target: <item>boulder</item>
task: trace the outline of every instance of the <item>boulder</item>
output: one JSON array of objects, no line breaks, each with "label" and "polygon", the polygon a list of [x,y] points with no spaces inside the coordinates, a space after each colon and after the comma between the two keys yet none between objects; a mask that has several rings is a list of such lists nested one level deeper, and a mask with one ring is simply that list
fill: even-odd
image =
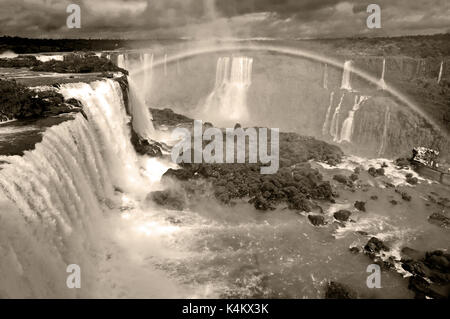
[{"label": "boulder", "polygon": [[380,253],[382,251],[389,251],[390,249],[389,247],[385,245],[382,241],[375,237],[372,237],[364,247],[364,252],[367,254],[372,258],[374,258],[376,254]]},{"label": "boulder", "polygon": [[356,201],[354,205],[354,207],[360,211],[365,212],[366,210],[365,205],[366,203],[362,201]]},{"label": "boulder", "polygon": [[412,185],[414,185],[418,184],[418,178],[414,177],[411,173],[407,173],[405,177],[406,177],[406,182]]},{"label": "boulder", "polygon": [[312,214],[308,215],[308,217],[309,221],[315,226],[321,226],[326,224],[324,216],[320,215],[315,215]]},{"label": "boulder", "polygon": [[335,211],[334,215],[333,215],[336,220],[343,221],[347,221],[349,218],[351,214],[351,212],[347,210],[340,210],[336,212]]}]

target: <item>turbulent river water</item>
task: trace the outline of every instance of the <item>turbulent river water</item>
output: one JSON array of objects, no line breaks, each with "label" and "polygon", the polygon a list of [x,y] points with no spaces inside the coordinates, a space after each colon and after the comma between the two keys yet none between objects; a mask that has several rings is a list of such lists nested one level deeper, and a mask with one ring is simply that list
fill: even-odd
[{"label": "turbulent river water", "polygon": [[[444,192],[439,185],[420,184],[414,191],[416,196],[412,202],[395,209],[385,204],[369,203],[369,212],[357,218],[356,223],[338,229],[331,221],[333,212],[342,208],[349,208],[362,195],[343,191],[336,204],[324,206],[326,219],[331,222],[325,227],[314,227],[304,215],[281,209],[268,213],[262,213],[241,202],[232,207],[222,207],[212,200],[205,200],[194,209],[179,211],[161,209],[145,199],[149,192],[164,188],[159,179],[167,169],[176,166],[168,161],[137,155],[130,142],[129,122],[119,84],[112,79],[93,82],[61,85],[60,91],[65,97],[81,100],[88,119],[78,114],[75,119],[46,129],[41,142],[22,156],[2,156],[0,174],[0,297],[110,297],[129,298],[227,297],[322,298],[327,280],[343,281],[357,291],[360,297],[375,298],[405,298],[413,296],[402,276],[392,271],[382,272],[382,289],[368,289],[366,285],[367,267],[371,262],[366,255],[353,255],[348,248],[368,241],[358,230],[385,240],[394,248],[391,254],[396,255],[401,247],[406,244],[422,249],[446,248],[448,233],[424,222],[428,213],[424,202],[419,200],[424,187]],[[81,269],[81,289],[69,289],[66,284],[68,264],[78,264]],[[331,179],[333,172],[352,169],[359,159],[349,158],[342,167],[333,168],[315,164],[325,176]],[[369,195],[377,195],[387,203],[391,195],[378,185],[373,185]],[[410,215],[412,206],[417,213]]]}]

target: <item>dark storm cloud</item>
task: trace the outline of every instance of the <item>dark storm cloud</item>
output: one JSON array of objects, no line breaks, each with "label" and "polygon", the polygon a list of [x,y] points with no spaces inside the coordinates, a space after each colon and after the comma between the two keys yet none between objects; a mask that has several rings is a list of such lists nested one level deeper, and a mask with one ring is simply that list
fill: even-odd
[{"label": "dark storm cloud", "polygon": [[[372,1],[354,0],[167,0],[0,0],[0,33],[12,35],[33,36],[68,37],[74,36],[85,37],[126,37],[181,36],[202,35],[207,31],[208,35],[223,35],[225,29],[235,36],[265,36],[291,38],[306,37],[366,35],[391,35],[446,32],[450,27],[450,2],[446,0],[376,0]],[[367,5],[374,1],[382,7],[382,30],[370,30],[366,28],[365,21],[368,15],[366,11]],[[82,28],[78,30],[66,28],[66,8],[69,3],[76,3],[81,6],[82,16]]]}]

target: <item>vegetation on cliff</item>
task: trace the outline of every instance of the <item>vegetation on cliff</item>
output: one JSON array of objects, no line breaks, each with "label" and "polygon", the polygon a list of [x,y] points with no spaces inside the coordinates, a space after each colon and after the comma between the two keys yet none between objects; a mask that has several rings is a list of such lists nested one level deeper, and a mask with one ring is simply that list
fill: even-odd
[{"label": "vegetation on cliff", "polygon": [[54,91],[34,91],[23,85],[11,80],[0,80],[0,121],[4,121],[10,119],[24,119],[55,115],[70,112],[81,111],[81,105],[78,100],[73,99],[65,100],[62,95]]}]

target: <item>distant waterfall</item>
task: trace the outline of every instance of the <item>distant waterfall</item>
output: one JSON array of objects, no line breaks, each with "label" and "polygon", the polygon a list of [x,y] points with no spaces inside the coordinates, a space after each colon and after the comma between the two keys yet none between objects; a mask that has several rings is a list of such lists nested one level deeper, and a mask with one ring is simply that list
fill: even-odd
[{"label": "distant waterfall", "polygon": [[417,64],[416,73],[416,77],[420,77],[422,73],[422,69],[424,64],[424,60],[423,59],[419,59]]},{"label": "distant waterfall", "polygon": [[347,90],[348,91],[352,91],[351,80],[351,75],[353,63],[353,61],[349,60],[344,62],[343,72],[341,84],[341,89]]},{"label": "distant waterfall", "polygon": [[334,97],[334,91],[330,93],[330,98],[329,105],[327,109],[326,116],[323,125],[322,130],[322,134],[324,137],[327,133],[329,129],[330,123],[329,124],[330,119],[331,111],[333,103]]},{"label": "distant waterfall", "polygon": [[326,63],[324,66],[323,83],[323,87],[324,89],[328,89],[328,66]]},{"label": "distant waterfall", "polygon": [[[0,253],[0,267],[2,275],[0,286],[2,297],[50,297],[54,298],[88,296],[92,293],[90,287],[95,284],[98,268],[92,264],[96,257],[95,252],[99,247],[103,227],[100,221],[116,187],[125,190],[137,190],[146,188],[140,177],[136,154],[131,144],[122,94],[119,84],[111,79],[87,84],[83,83],[63,84],[60,89],[65,98],[75,98],[80,100],[89,120],[78,114],[74,119],[52,127],[46,130],[40,143],[36,144],[35,149],[20,156],[0,157],[5,163],[0,171]],[[66,266],[73,263],[81,266],[83,279],[81,289],[68,289],[66,285]]]},{"label": "distant waterfall", "polygon": [[126,69],[128,68],[127,62],[128,62],[126,54],[119,54],[117,58],[117,66],[121,68]]},{"label": "distant waterfall", "polygon": [[129,104],[132,117],[132,124],[135,131],[142,139],[154,139],[154,127],[152,121],[152,117],[149,108],[146,103],[147,92],[150,90],[153,70],[152,71],[153,61],[153,54],[149,53],[142,53],[139,58],[139,60],[130,60],[127,54],[120,54],[118,57],[118,66],[132,72],[137,69],[144,68],[143,79],[128,76],[129,88]]},{"label": "distant waterfall", "polygon": [[381,77],[378,84],[379,89],[384,90],[386,90],[387,87],[385,81],[385,74],[386,64],[386,60],[387,59],[383,58],[382,71]]},{"label": "distant waterfall", "polygon": [[63,61],[64,59],[64,55],[35,55],[36,59],[42,62],[46,62],[54,60],[55,61]]},{"label": "distant waterfall", "polygon": [[384,123],[383,133],[379,150],[378,151],[378,156],[381,156],[385,154],[388,142],[388,136],[389,124],[391,115],[390,108],[389,106],[386,107]]},{"label": "distant waterfall", "polygon": [[440,65],[439,75],[438,76],[437,83],[440,84],[442,78],[443,72],[443,68],[444,62],[442,61]]},{"label": "distant waterfall", "polygon": [[218,116],[223,119],[237,121],[244,121],[248,118],[247,97],[247,91],[251,84],[252,69],[253,59],[248,57],[222,57],[217,60],[215,87],[213,91],[206,100],[204,110],[209,115],[214,116]]},{"label": "distant waterfall", "polygon": [[348,141],[346,142],[351,142],[354,128],[354,118],[355,114],[359,109],[363,102],[368,101],[366,100],[370,97],[366,96],[355,96],[354,106],[353,104],[352,110],[349,111],[349,115],[348,116],[343,123],[341,131],[340,138],[339,142]]},{"label": "distant waterfall", "polygon": [[339,139],[339,116],[341,107],[345,96],[345,92],[344,92],[341,97],[339,102],[335,109],[332,119],[330,127],[330,134],[333,138],[333,140],[337,142]]}]

